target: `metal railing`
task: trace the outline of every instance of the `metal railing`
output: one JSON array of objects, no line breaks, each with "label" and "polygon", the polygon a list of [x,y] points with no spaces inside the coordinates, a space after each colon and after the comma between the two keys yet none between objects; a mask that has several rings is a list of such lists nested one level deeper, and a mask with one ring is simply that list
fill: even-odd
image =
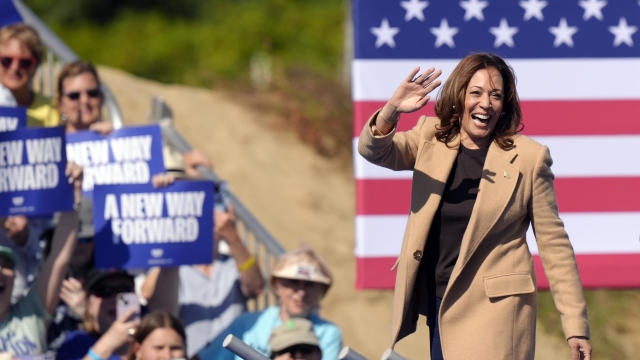
[{"label": "metal railing", "polygon": [[[268,279],[272,266],[279,256],[283,254],[285,250],[248,209],[214,172],[206,167],[201,166],[197,168],[201,176],[217,184],[221,196],[225,197],[233,206],[239,227],[240,236],[247,247],[251,249],[261,268],[262,274]],[[152,98],[151,112],[149,116],[150,120],[159,124],[161,128],[164,141],[182,154],[192,151],[192,147],[173,126],[173,115],[171,110],[164,100],[157,96]],[[266,281],[263,296],[252,304],[253,309],[268,307],[272,301],[270,282]]]},{"label": "metal railing", "polygon": [[[279,256],[283,254],[285,250],[238,198],[234,195],[224,183],[211,169],[199,166],[198,170],[203,178],[208,179],[217,184],[222,194],[234,207],[241,237],[257,259],[264,276],[268,279],[272,266]],[[20,0],[13,0],[15,6],[22,17],[24,22],[34,27],[38,32],[47,50],[47,56],[40,67],[36,80],[37,90],[45,95],[53,98],[55,94],[55,78],[62,64],[77,60],[78,56]],[[165,143],[182,154],[186,153],[192,150],[191,146],[174,127],[172,111],[162,99],[154,97],[151,105],[150,120],[160,125]],[[119,106],[113,94],[109,89],[107,85],[103,83],[101,89],[105,96],[106,118],[113,123],[115,128],[123,127],[124,119]],[[270,289],[270,284],[268,280],[262,297],[249,303],[250,309],[256,310],[269,306],[273,299]]]}]

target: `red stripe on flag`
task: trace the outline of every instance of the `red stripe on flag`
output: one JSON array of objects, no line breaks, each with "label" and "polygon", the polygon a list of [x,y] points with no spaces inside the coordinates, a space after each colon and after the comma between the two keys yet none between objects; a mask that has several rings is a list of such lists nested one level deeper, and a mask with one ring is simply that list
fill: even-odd
[{"label": "red stripe on flag", "polygon": [[[640,191],[634,191],[640,188],[640,177],[602,177],[600,178],[557,178],[555,182],[558,206],[561,212],[634,212],[640,211]],[[374,179],[372,180],[356,180],[357,201],[356,208],[356,215],[391,215],[408,214],[410,206],[411,179]]]},{"label": "red stripe on flag", "polygon": [[356,214],[361,215],[387,215],[408,214],[410,207],[411,179],[386,179],[384,180],[356,180],[356,189],[357,195]]},{"label": "red stripe on flag", "polygon": [[[629,254],[575,255],[584,288],[640,288],[640,277],[637,273],[637,267],[640,262],[640,253]],[[396,257],[389,257],[371,258],[356,258],[357,271],[356,284],[357,289],[390,289],[394,287],[396,273],[389,270],[396,261]],[[534,261],[539,289],[549,289],[548,280],[544,274],[539,256],[534,256]]]},{"label": "red stripe on flag", "polygon": [[[383,106],[386,102],[372,101],[359,101],[354,103],[354,136],[359,136],[362,129],[374,112]],[[435,116],[434,103],[430,101],[426,106],[426,108],[416,112],[402,115],[402,120],[398,124],[398,131],[405,131],[414,127],[420,117],[426,113],[429,116]]]},{"label": "red stripe on flag", "polygon": [[369,257],[365,258],[356,258],[357,273],[356,274],[356,289],[386,289],[393,288],[395,283],[396,271],[389,271],[396,261],[396,257],[384,257],[376,258]]},{"label": "red stripe on flag", "polygon": [[[520,101],[523,114],[524,134],[531,135],[605,135],[640,134],[640,123],[637,118],[628,114],[640,114],[640,100],[610,100],[550,101]],[[358,136],[362,128],[369,118],[376,110],[384,105],[385,101],[355,101],[354,106],[354,136]],[[425,113],[430,116],[434,116],[434,102],[429,102],[425,110],[409,114],[405,114],[399,124],[399,130],[404,131],[413,127],[416,123],[418,118]]]}]

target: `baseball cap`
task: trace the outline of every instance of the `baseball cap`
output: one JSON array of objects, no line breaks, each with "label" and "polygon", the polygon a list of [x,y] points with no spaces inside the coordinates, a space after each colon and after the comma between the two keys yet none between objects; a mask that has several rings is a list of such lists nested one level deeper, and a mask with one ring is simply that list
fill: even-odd
[{"label": "baseball cap", "polygon": [[274,278],[291,279],[315,282],[331,286],[332,282],[332,275],[328,267],[320,257],[310,248],[304,248],[292,251],[285,254],[278,260],[271,274],[272,282]]},{"label": "baseball cap", "polygon": [[[134,279],[126,270],[104,270],[92,269],[86,277],[85,286],[86,291],[91,294],[106,298],[121,292],[130,292],[134,291]],[[108,287],[104,285],[104,281],[111,278],[120,278],[125,280],[123,282],[115,287]]]},{"label": "baseball cap", "polygon": [[319,341],[312,328],[312,324],[309,320],[302,318],[293,318],[286,321],[281,325],[275,328],[272,332],[269,343],[270,348],[272,353],[281,351],[290,347],[298,345],[308,345],[319,346]]},{"label": "baseball cap", "polygon": [[17,256],[13,250],[9,247],[0,245],[0,256],[2,256],[9,260],[12,264],[14,268],[17,264],[18,264],[19,260]]}]

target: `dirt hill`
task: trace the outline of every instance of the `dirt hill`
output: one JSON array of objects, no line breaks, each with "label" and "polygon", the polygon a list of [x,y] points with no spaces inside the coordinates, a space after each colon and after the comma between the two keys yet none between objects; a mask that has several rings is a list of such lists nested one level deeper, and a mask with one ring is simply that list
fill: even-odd
[{"label": "dirt hill", "polygon": [[[344,343],[371,359],[378,359],[389,344],[390,311],[392,298],[392,291],[355,291],[354,227],[355,201],[353,170],[337,162],[333,162],[318,155],[292,133],[281,129],[274,130],[274,115],[262,113],[224,92],[174,85],[165,85],[131,76],[121,71],[102,67],[99,72],[118,99],[128,124],[146,123],[152,95],[162,96],[173,109],[176,127],[191,144],[208,155],[214,163],[214,171],[229,182],[231,188],[286,249],[293,249],[305,243],[315,248],[328,263],[334,273],[335,283],[322,305],[321,314],[341,327],[344,334]],[[569,359],[570,355],[563,339],[538,331],[537,359]],[[426,359],[428,332],[422,324],[419,332],[402,341],[396,349],[401,355],[413,359]]]}]

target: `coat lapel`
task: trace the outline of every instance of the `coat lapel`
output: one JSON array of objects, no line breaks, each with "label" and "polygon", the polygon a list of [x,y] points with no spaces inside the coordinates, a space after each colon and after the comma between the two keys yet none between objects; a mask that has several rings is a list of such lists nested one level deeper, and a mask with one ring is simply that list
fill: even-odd
[{"label": "coat lapel", "polygon": [[463,236],[459,256],[451,276],[450,285],[454,281],[488,233],[494,226],[502,214],[511,198],[520,174],[518,166],[512,163],[517,155],[515,150],[505,151],[492,141],[486,158],[480,183],[478,196],[473,208],[469,223]]}]

